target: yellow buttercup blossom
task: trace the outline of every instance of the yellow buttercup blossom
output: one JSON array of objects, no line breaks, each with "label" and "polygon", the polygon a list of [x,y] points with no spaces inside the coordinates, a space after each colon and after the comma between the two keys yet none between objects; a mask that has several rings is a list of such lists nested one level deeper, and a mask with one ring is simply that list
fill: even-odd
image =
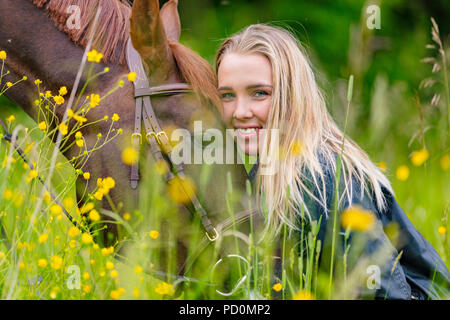
[{"label": "yellow buttercup blossom", "polygon": [[97,221],[100,220],[100,215],[98,211],[94,209],[89,212],[89,219],[93,221]]},{"label": "yellow buttercup blossom", "polygon": [[39,243],[43,243],[47,241],[48,239],[48,234],[46,233],[41,234],[38,238],[38,241]]},{"label": "yellow buttercup blossom", "polygon": [[134,72],[130,72],[128,75],[128,79],[130,82],[134,82],[136,80],[137,76],[138,75]]},{"label": "yellow buttercup blossom", "polygon": [[81,206],[80,213],[84,214],[84,213],[88,212],[94,208],[94,203],[92,202],[87,202],[89,203],[85,203],[82,207]]},{"label": "yellow buttercup blossom", "polygon": [[440,164],[442,169],[445,171],[449,170],[450,168],[450,154],[445,154],[440,160]]},{"label": "yellow buttercup blossom", "polygon": [[281,283],[277,283],[273,285],[272,289],[277,292],[281,291],[282,287],[282,284]]},{"label": "yellow buttercup blossom", "polygon": [[68,92],[67,88],[66,86],[62,86],[59,90],[59,95],[62,96],[66,95]]},{"label": "yellow buttercup blossom", "polygon": [[7,56],[6,52],[2,50],[1,52],[0,50],[0,60],[5,60]]},{"label": "yellow buttercup blossom", "polygon": [[13,86],[14,85],[10,82],[6,82],[6,86],[9,88]]},{"label": "yellow buttercup blossom", "polygon": [[64,123],[60,123],[59,127],[59,131],[60,131],[62,135],[67,135],[68,131],[68,126]]},{"label": "yellow buttercup blossom", "polygon": [[446,227],[444,226],[440,226],[438,229],[438,233],[442,234],[443,236],[446,232]]},{"label": "yellow buttercup blossom", "polygon": [[125,295],[125,289],[121,288],[116,289],[118,290],[112,290],[110,294],[110,297],[115,300],[121,299],[120,298],[124,293]]},{"label": "yellow buttercup blossom", "polygon": [[6,119],[8,123],[10,123],[14,121],[15,120],[15,116],[13,115],[11,115]]},{"label": "yellow buttercup blossom", "polygon": [[43,268],[47,267],[48,263],[46,259],[42,258],[38,260],[38,266]]},{"label": "yellow buttercup blossom", "polygon": [[73,226],[69,229],[68,235],[69,234],[70,237],[75,237],[79,235],[80,231],[77,227]]},{"label": "yellow buttercup blossom", "polygon": [[69,247],[73,249],[74,248],[77,246],[77,241],[76,240],[73,240],[69,241]]},{"label": "yellow buttercup blossom", "polygon": [[61,269],[63,262],[63,258],[57,255],[51,257],[51,262],[50,264],[53,269],[57,270]]},{"label": "yellow buttercup blossom", "polygon": [[427,149],[421,149],[423,150],[415,151],[413,152],[411,158],[413,165],[418,166],[422,165],[429,157],[429,153]]},{"label": "yellow buttercup blossom", "polygon": [[113,254],[114,252],[114,247],[111,246],[107,248],[103,248],[102,247],[101,252],[103,256],[107,256]]},{"label": "yellow buttercup blossom", "polygon": [[85,293],[89,293],[91,291],[91,287],[87,284],[83,286],[83,290]]},{"label": "yellow buttercup blossom", "polygon": [[43,121],[38,124],[39,129],[43,131],[47,129],[47,126],[45,121]]},{"label": "yellow buttercup blossom", "polygon": [[345,229],[350,228],[350,230],[354,230],[363,232],[368,231],[374,228],[376,219],[375,215],[371,210],[366,210],[362,207],[358,205],[345,209],[341,217],[341,224]]},{"label": "yellow buttercup blossom", "polygon": [[138,155],[137,151],[133,148],[132,147],[128,147],[124,149],[122,153],[122,160],[125,164],[130,165],[134,164],[137,161]]},{"label": "yellow buttercup blossom", "polygon": [[57,105],[60,105],[64,103],[65,101],[65,100],[62,96],[58,95],[59,96],[54,96],[53,99]]},{"label": "yellow buttercup blossom", "polygon": [[143,268],[139,266],[135,266],[134,271],[137,275],[141,274],[143,272]]},{"label": "yellow buttercup blossom", "polygon": [[409,168],[405,165],[402,165],[398,167],[396,171],[396,177],[401,181],[405,181],[408,179],[410,172]]},{"label": "yellow buttercup blossom", "polygon": [[0,259],[3,259],[5,257],[5,253],[4,252],[0,252]]},{"label": "yellow buttercup blossom", "polygon": [[30,170],[29,175],[30,179],[31,177],[32,179],[37,177],[38,175],[37,171],[35,170]]},{"label": "yellow buttercup blossom", "polygon": [[93,236],[87,233],[83,233],[81,239],[81,241],[85,244],[89,244],[93,242]]},{"label": "yellow buttercup blossom", "polygon": [[103,187],[109,189],[113,189],[115,186],[115,181],[112,177],[108,177],[104,179],[103,178],[102,184],[103,182]]},{"label": "yellow buttercup blossom", "polygon": [[301,290],[296,294],[294,295],[293,300],[313,300],[315,299],[314,294],[309,291],[305,290]]},{"label": "yellow buttercup blossom", "polygon": [[94,198],[100,201],[103,199],[103,193],[99,191],[96,191],[94,194]]},{"label": "yellow buttercup blossom", "polygon": [[159,232],[155,230],[151,230],[149,233],[149,236],[153,239],[157,239],[159,236]]},{"label": "yellow buttercup blossom", "polygon": [[96,94],[91,94],[89,104],[91,108],[95,108],[98,104],[99,106],[100,99],[101,101],[100,95]]},{"label": "yellow buttercup blossom", "polygon": [[85,180],[89,180],[90,178],[90,173],[89,172],[85,172],[83,173],[83,177]]},{"label": "yellow buttercup blossom", "polygon": [[125,221],[129,221],[131,218],[131,217],[130,213],[127,212],[123,214],[123,218]]},{"label": "yellow buttercup blossom", "polygon": [[43,84],[41,83],[43,82],[39,79],[37,79],[33,82],[37,85]]},{"label": "yellow buttercup blossom", "polygon": [[114,113],[111,119],[112,119],[113,122],[115,122],[119,120],[120,118],[117,113]]},{"label": "yellow buttercup blossom", "polygon": [[174,292],[173,285],[165,282],[160,282],[159,284],[158,282],[156,289],[155,287],[155,292],[161,295],[165,295],[168,294],[172,295]]},{"label": "yellow buttercup blossom", "polygon": [[84,272],[82,276],[84,280],[86,280],[90,279],[90,274],[88,272]]},{"label": "yellow buttercup blossom", "polygon": [[44,96],[46,97],[44,98],[48,98],[52,97],[52,95],[51,91],[46,91]]},{"label": "yellow buttercup blossom", "polygon": [[77,146],[81,148],[82,147],[84,146],[84,140],[80,139],[79,140],[75,140],[77,141],[75,142]]},{"label": "yellow buttercup blossom", "polygon": [[4,192],[3,197],[5,200],[10,200],[12,198],[13,194],[11,190],[10,189],[6,189]]},{"label": "yellow buttercup blossom", "polygon": [[98,52],[95,49],[90,51],[87,54],[87,58],[89,62],[92,62],[99,63],[103,57],[103,54]]},{"label": "yellow buttercup blossom", "polygon": [[114,269],[115,270],[111,270],[110,273],[111,278],[116,278],[118,275],[118,271]]},{"label": "yellow buttercup blossom", "polygon": [[50,207],[50,209],[51,213],[56,216],[60,215],[62,212],[62,207],[57,204],[55,204]]},{"label": "yellow buttercup blossom", "polygon": [[112,262],[108,261],[106,263],[106,269],[110,270],[114,269],[114,264]]},{"label": "yellow buttercup blossom", "polygon": [[169,182],[168,188],[168,192],[169,196],[174,202],[182,204],[188,203],[193,195],[195,194],[195,186],[193,182],[189,177],[181,178],[177,176]]},{"label": "yellow buttercup blossom", "polygon": [[133,289],[133,297],[138,298],[140,297],[140,289],[136,287]]}]

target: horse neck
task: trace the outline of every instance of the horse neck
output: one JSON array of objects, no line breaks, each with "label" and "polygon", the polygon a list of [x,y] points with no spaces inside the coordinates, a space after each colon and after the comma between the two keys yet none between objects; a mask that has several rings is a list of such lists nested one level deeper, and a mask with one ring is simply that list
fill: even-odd
[{"label": "horse neck", "polygon": [[[12,1],[6,0],[0,0],[0,48],[9,54],[5,64],[10,73],[6,81],[16,81],[27,75],[28,80],[23,82],[7,91],[6,96],[25,110],[32,118],[36,119],[38,109],[32,105],[38,96],[34,80],[38,79],[42,80],[41,91],[50,90],[55,94],[61,86],[66,86],[70,93],[84,52],[83,48],[74,44],[64,32],[59,31],[43,9],[39,9],[27,0]],[[116,79],[120,73],[124,72],[124,66],[108,65],[110,72],[102,77],[102,87]],[[95,65],[95,72],[100,72],[106,65]],[[87,73],[84,72],[80,81],[81,85],[87,80]],[[59,108],[60,112],[56,115],[61,119],[65,108]]]}]

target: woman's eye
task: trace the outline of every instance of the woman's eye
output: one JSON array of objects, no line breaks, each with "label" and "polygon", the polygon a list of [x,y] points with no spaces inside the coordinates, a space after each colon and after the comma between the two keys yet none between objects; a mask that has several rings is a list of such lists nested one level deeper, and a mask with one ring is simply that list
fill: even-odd
[{"label": "woman's eye", "polygon": [[268,94],[267,92],[262,90],[257,90],[259,91],[255,91],[254,95],[257,97],[260,97],[268,95]]},{"label": "woman's eye", "polygon": [[221,98],[224,99],[230,98],[234,97],[233,93],[229,92],[227,93],[225,93],[221,94]]}]

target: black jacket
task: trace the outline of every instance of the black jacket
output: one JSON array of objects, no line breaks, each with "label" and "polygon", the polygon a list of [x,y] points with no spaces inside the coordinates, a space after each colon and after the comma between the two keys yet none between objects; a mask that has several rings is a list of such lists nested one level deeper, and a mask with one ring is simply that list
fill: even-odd
[{"label": "black jacket", "polygon": [[[414,227],[391,193],[385,187],[381,187],[387,202],[387,209],[380,213],[373,198],[365,194],[361,200],[361,189],[356,181],[353,181],[353,189],[352,201],[353,205],[358,204],[376,214],[381,233],[376,238],[368,239],[365,245],[364,251],[370,254],[383,245],[391,248],[391,257],[381,265],[381,280],[372,296],[376,299],[435,299],[448,298],[450,293],[450,275],[446,266],[433,247]],[[322,244],[326,244],[327,227],[330,221],[330,214],[326,215],[323,206],[314,201],[311,210],[312,219],[318,221],[321,216],[320,228],[317,237]],[[326,166],[323,157],[319,157],[325,173],[328,211],[332,207],[335,181],[334,173]],[[391,225],[397,225],[397,236],[394,244],[384,231]],[[249,173],[250,181],[254,182],[258,168],[257,162]],[[347,208],[349,201],[345,201],[340,208],[340,210]],[[394,269],[395,261],[401,251],[401,256]],[[341,226],[339,234],[343,235],[345,231]],[[347,243],[351,243],[352,235]],[[316,189],[315,196],[319,196]]]}]

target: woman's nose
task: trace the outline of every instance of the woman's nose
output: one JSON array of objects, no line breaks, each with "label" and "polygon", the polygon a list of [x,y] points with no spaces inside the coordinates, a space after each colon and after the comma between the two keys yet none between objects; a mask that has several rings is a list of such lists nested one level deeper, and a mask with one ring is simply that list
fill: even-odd
[{"label": "woman's nose", "polygon": [[245,119],[252,118],[253,114],[249,105],[248,102],[241,98],[238,98],[236,102],[236,107],[234,111],[233,117],[237,119]]}]

